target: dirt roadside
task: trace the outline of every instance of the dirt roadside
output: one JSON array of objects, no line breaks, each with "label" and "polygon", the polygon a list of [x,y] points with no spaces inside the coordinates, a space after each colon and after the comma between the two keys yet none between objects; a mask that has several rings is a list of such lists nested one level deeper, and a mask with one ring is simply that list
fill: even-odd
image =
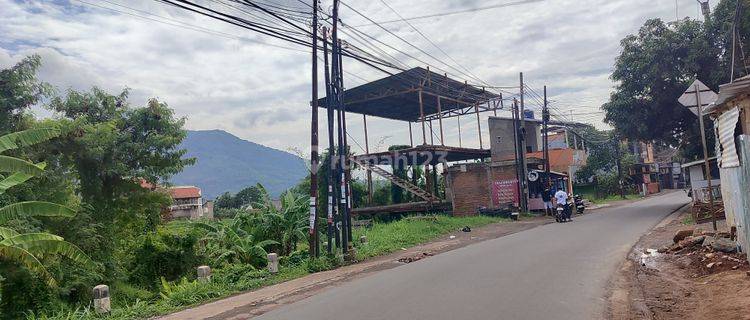
[{"label": "dirt roadside", "polygon": [[474,229],[469,232],[456,231],[431,242],[413,247],[387,255],[373,258],[333,270],[311,274],[307,276],[253,291],[240,294],[164,316],[159,319],[247,319],[260,315],[280,306],[298,301],[313,295],[327,288],[357,279],[378,271],[385,270],[475,243],[519,232],[552,222],[551,218],[537,217],[510,223],[497,223]]},{"label": "dirt roadside", "polygon": [[[688,205],[666,219],[639,240],[611,280],[607,295],[608,305],[607,318],[619,320],[640,319],[750,319],[750,278],[746,273],[750,268],[742,253],[724,253],[700,244],[691,244],[675,245],[673,239],[679,230],[694,229],[695,241],[712,234],[710,223],[698,225],[682,223],[689,214]],[[718,231],[726,231],[726,227],[722,222]]]}]

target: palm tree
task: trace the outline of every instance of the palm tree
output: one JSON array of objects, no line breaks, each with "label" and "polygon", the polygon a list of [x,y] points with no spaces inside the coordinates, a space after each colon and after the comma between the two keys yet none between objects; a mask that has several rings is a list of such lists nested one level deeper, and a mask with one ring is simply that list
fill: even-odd
[{"label": "palm tree", "polygon": [[[53,203],[40,201],[28,201],[10,204],[0,209],[0,259],[14,261],[23,265],[45,278],[50,285],[57,284],[42,262],[46,256],[57,255],[67,257],[73,261],[91,267],[94,263],[79,248],[60,237],[49,233],[27,233],[21,234],[7,227],[1,227],[9,220],[24,216],[71,217],[75,215],[75,211],[65,206]],[[0,155],[0,172],[10,174],[4,177],[0,176],[0,195],[12,187],[25,182],[34,176],[42,173],[45,167],[44,163],[37,164],[11,156]],[[0,153],[10,150],[32,145],[54,138],[60,134],[58,128],[39,128],[12,133],[0,137]]]},{"label": "palm tree", "polygon": [[308,221],[308,217],[309,209],[306,202],[306,198],[291,192],[286,192],[281,198],[280,208],[273,204],[269,195],[264,187],[258,185],[263,197],[262,202],[256,205],[260,210],[257,223],[261,233],[268,238],[276,240],[281,245],[280,255],[287,255],[296,250],[297,243],[306,239],[309,228]]}]

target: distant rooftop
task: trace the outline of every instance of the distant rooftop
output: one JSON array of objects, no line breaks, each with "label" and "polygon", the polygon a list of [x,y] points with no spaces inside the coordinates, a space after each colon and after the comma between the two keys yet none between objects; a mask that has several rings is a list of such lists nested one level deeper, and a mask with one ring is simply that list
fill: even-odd
[{"label": "distant rooftop", "polygon": [[168,190],[170,194],[173,199],[179,199],[200,198],[201,196],[201,189],[197,187],[193,186],[178,186],[176,187],[170,187]]}]

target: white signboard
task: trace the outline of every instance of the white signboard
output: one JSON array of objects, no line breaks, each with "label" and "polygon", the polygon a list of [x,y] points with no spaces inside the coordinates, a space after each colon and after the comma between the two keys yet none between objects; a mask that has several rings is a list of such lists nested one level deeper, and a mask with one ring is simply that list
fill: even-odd
[{"label": "white signboard", "polygon": [[696,94],[696,86],[700,96],[701,107],[705,107],[711,104],[717,100],[718,96],[716,93],[711,90],[704,84],[699,80],[696,79],[688,88],[678,99],[678,100],[683,106],[687,107],[696,115],[698,115],[697,107]]}]

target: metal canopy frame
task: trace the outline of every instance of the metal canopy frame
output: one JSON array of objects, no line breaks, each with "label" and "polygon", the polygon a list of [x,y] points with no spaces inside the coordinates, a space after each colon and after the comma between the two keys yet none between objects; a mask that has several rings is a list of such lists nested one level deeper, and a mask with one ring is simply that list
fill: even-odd
[{"label": "metal canopy frame", "polygon": [[[463,115],[471,113],[470,109],[481,108],[481,111],[490,111],[502,108],[502,95],[496,94],[476,86],[450,78],[446,75],[441,75],[424,68],[418,67],[343,91],[344,98],[343,102],[345,111],[394,120],[413,122],[418,122]],[[319,107],[327,108],[329,102],[325,97],[319,100]]]}]

